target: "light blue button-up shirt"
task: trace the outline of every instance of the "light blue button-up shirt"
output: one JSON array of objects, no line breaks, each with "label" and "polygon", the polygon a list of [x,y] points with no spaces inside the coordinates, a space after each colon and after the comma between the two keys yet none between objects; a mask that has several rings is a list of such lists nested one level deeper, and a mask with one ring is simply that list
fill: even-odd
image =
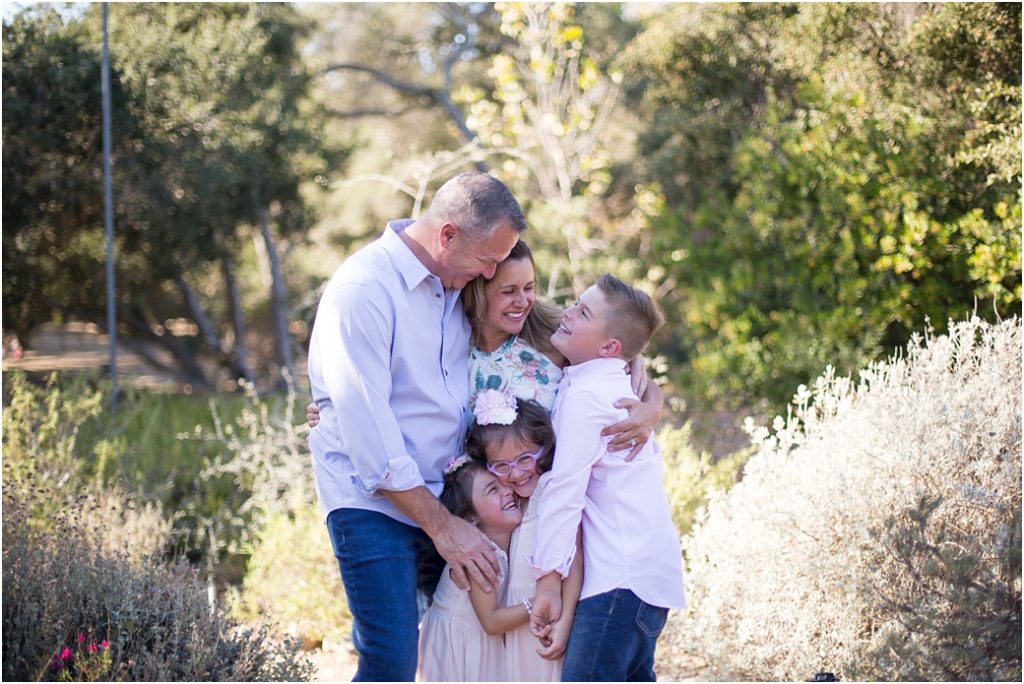
[{"label": "light blue button-up shirt", "polygon": [[429,272],[398,235],[412,220],[391,221],[379,239],[349,257],[335,272],[322,295],[311,337],[308,370],[313,398],[320,410],[320,421],[309,437],[317,493],[324,517],[337,508],[354,508],[377,511],[416,526],[378,491],[385,490],[403,491],[424,485],[437,496],[442,490],[444,465],[452,456],[461,453],[464,440],[469,390],[467,363],[471,330],[459,303],[459,291],[446,292],[439,278]]}]

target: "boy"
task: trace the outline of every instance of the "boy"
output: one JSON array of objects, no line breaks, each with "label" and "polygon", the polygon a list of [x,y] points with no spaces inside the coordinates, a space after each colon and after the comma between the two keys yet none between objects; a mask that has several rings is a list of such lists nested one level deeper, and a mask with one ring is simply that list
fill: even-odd
[{"label": "boy", "polygon": [[552,481],[539,510],[537,551],[530,561],[538,583],[530,624],[537,637],[546,637],[548,627],[561,613],[559,587],[573,560],[577,527],[582,523],[584,581],[562,669],[562,681],[654,681],[654,645],[667,619],[668,609],[685,607],[680,546],[663,486],[661,455],[653,439],[628,464],[621,454],[609,451],[600,429],[625,413],[612,404],[631,390],[625,364],[639,355],[664,318],[648,295],[606,274],[568,309],[551,342],[569,360],[551,413],[557,439]]}]

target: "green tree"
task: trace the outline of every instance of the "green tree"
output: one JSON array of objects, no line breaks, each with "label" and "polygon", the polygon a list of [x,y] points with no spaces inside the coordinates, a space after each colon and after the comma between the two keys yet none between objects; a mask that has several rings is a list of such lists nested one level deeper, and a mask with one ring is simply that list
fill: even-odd
[{"label": "green tree", "polygon": [[1005,5],[910,7],[839,5],[740,7],[677,8],[654,23],[626,56],[627,68],[650,81],[633,93],[651,125],[641,137],[647,171],[665,207],[655,220],[655,260],[673,287],[664,304],[680,323],[670,334],[687,381],[705,399],[745,405],[762,396],[777,410],[796,387],[831,363],[846,373],[907,343],[912,332],[974,310],[989,318],[1020,313],[1020,7]]},{"label": "green tree", "polygon": [[[257,229],[276,268],[271,299],[278,366],[290,366],[291,344],[285,308],[287,304],[274,233],[298,239],[311,221],[300,191],[344,157],[344,149],[321,146],[317,134],[319,111],[305,96],[310,79],[298,53],[306,28],[294,9],[283,5],[119,5],[110,13],[112,60],[124,125],[115,127],[115,202],[117,210],[119,319],[128,337],[159,344],[172,352],[194,382],[206,384],[206,372],[195,356],[201,350],[239,375],[247,375],[233,262],[244,240]],[[79,285],[73,292],[58,292],[36,307],[92,320],[102,319],[101,239],[98,205],[91,214],[70,220],[70,240],[41,239],[42,259],[56,271],[83,261],[74,255],[88,254],[85,265],[72,271]],[[19,19],[18,27],[34,26],[16,35],[17,45],[44,42],[73,34],[84,60],[81,81],[68,86],[95,98],[79,107],[84,112],[99,112],[95,86],[87,86],[99,44],[97,8],[80,19],[35,21],[30,16]],[[48,132],[42,139],[80,134],[98,140],[91,120],[70,122],[47,117],[10,124],[5,116],[5,140],[15,126]],[[220,266],[226,303],[208,312],[214,302],[195,285]],[[37,107],[33,98],[49,98],[45,86],[4,97],[4,107],[30,112]],[[197,332],[182,337],[166,329],[168,319],[185,319]],[[88,149],[92,157],[63,155],[68,169],[95,163],[96,145]],[[229,351],[221,340],[228,321],[234,329],[235,347]],[[5,74],[30,67],[21,61],[5,59]],[[14,221],[15,236],[29,230],[24,222]],[[33,74],[25,78],[44,85],[54,81]],[[29,289],[23,295],[39,302],[38,290]],[[53,211],[66,221],[70,217],[58,207]]]}]

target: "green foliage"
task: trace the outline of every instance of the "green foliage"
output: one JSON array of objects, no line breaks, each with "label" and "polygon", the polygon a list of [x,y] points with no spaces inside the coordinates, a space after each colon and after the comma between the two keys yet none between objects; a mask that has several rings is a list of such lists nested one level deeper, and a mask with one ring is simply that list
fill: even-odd
[{"label": "green foliage", "polygon": [[[116,244],[118,315],[122,334],[160,343],[196,381],[206,381],[193,358],[209,336],[179,338],[164,331],[168,319],[200,320],[180,289],[190,278],[208,277],[208,265],[235,255],[265,214],[281,236],[301,237],[312,221],[302,193],[303,188],[323,186],[328,170],[346,157],[348,146],[321,141],[322,109],[308,98],[310,75],[299,54],[307,28],[293,7],[279,4],[139,4],[110,7]],[[4,262],[4,312],[7,324],[24,337],[34,326],[60,315],[101,322],[106,321],[99,116],[100,7],[95,5],[80,15],[62,17],[57,12],[24,12],[4,28],[4,112],[5,250],[13,257]],[[221,348],[207,349],[217,362],[227,363]],[[226,329],[230,315],[224,305],[219,310]]]},{"label": "green foliage", "polygon": [[[5,327],[25,336],[33,326],[50,319],[54,301],[74,303],[91,281],[84,276],[94,264],[92,255],[72,253],[56,264],[52,256],[59,249],[66,252],[77,234],[99,225],[102,210],[100,114],[100,54],[88,44],[82,24],[67,22],[55,11],[45,10],[31,18],[21,15],[3,27],[3,146],[4,222],[3,305]],[[114,154],[127,154],[138,133],[126,111],[123,92],[116,80],[112,85],[112,125],[121,133]]]},{"label": "green foliage", "polygon": [[656,438],[664,460],[663,482],[672,510],[674,523],[681,536],[689,535],[697,516],[698,509],[705,504],[711,491],[726,491],[739,479],[742,467],[752,452],[748,448],[715,460],[706,452],[696,453],[691,444],[691,427],[687,424],[681,427],[666,426],[658,432]]},{"label": "green foliage", "polygon": [[58,498],[35,497],[33,503],[43,508],[35,511],[41,519],[56,513],[62,499],[68,497],[71,491],[89,479],[91,448],[106,449],[108,443],[94,444],[80,438],[83,428],[98,419],[105,407],[106,393],[92,385],[84,375],[61,387],[57,374],[51,374],[45,388],[34,385],[22,373],[4,373],[5,404],[2,425],[2,440],[4,455],[4,484],[16,487],[53,491]]},{"label": "green foliage", "polygon": [[297,635],[309,647],[323,642],[342,643],[349,638],[351,619],[337,565],[320,511],[315,504],[308,504],[291,513],[277,512],[271,515],[252,543],[246,575],[239,590],[233,592],[232,613],[242,619],[270,618],[290,633]]},{"label": "green foliage", "polygon": [[120,395],[116,420],[109,415],[109,387],[87,374],[52,375],[45,386],[35,385],[19,372],[4,374],[8,404],[4,408],[3,435],[6,481],[53,489],[60,496],[32,498],[40,519],[56,512],[67,493],[88,484],[96,490],[134,491],[139,501],[149,502],[168,516],[169,531],[158,539],[160,552],[183,553],[195,562],[203,561],[224,579],[237,579],[238,565],[269,509],[290,511],[313,499],[307,482],[302,429],[296,427],[294,397],[258,397],[250,386],[244,395],[230,394],[199,396],[127,389]]},{"label": "green foliage", "polygon": [[662,303],[677,328],[669,330],[669,357],[687,362],[680,371],[686,387],[706,401],[740,405],[766,398],[776,410],[785,402],[785,388],[810,380],[829,362],[846,373],[907,344],[912,330],[975,310],[988,319],[1020,312],[1020,7],[1006,5],[946,6],[898,9],[865,5],[679,6],[656,20],[623,59],[628,72],[638,77],[637,102],[652,123],[640,138],[642,162],[666,208],[652,219],[655,269],[648,276],[667,293]]}]

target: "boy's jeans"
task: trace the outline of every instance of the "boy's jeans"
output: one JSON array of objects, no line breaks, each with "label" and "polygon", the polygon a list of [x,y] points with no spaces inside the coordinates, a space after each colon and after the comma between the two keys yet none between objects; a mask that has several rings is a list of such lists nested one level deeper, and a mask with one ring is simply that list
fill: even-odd
[{"label": "boy's jeans", "polygon": [[617,589],[579,601],[568,644],[562,671],[562,681],[655,681],[656,677],[653,669],[655,644],[667,620],[668,609],[653,606],[642,601],[629,589]]},{"label": "boy's jeans", "polygon": [[431,595],[440,573],[440,566],[433,571],[429,579],[424,577],[424,550],[433,547],[428,536],[421,530],[394,520],[380,513],[355,509],[336,509],[327,517],[327,528],[341,572],[350,611],[353,616],[353,639],[360,658],[354,681],[414,681],[417,666],[418,634],[417,585],[428,584]]}]

